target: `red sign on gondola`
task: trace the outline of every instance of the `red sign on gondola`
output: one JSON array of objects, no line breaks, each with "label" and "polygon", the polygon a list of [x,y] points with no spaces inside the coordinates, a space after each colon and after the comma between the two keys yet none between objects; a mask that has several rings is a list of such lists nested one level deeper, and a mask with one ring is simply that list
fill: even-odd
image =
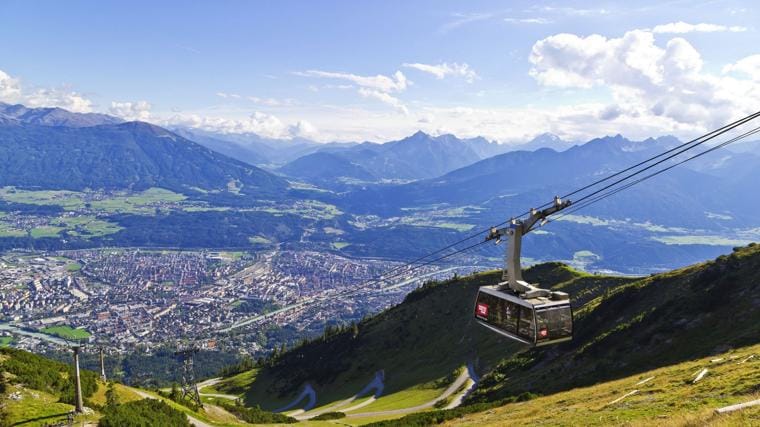
[{"label": "red sign on gondola", "polygon": [[476,315],[479,317],[487,318],[488,316],[489,306],[487,305],[488,304],[478,303],[476,307]]}]

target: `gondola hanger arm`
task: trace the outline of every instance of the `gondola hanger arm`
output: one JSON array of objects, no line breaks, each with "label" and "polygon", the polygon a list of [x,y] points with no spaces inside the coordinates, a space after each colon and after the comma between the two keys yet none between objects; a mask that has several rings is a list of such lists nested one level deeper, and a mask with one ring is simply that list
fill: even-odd
[{"label": "gondola hanger arm", "polygon": [[562,200],[559,196],[555,196],[553,205],[545,209],[539,210],[531,208],[528,219],[522,220],[515,218],[510,219],[507,226],[502,228],[491,228],[485,240],[501,239],[501,237],[508,236],[518,230],[520,235],[524,235],[536,228],[536,225],[541,226],[549,216],[566,208],[573,203],[569,200]]},{"label": "gondola hanger arm", "polygon": [[502,285],[508,287],[515,293],[529,297],[550,296],[552,291],[539,288],[524,281],[522,277],[521,266],[521,241],[523,235],[533,230],[538,222],[540,226],[549,216],[571,205],[571,200],[562,200],[559,196],[555,196],[553,205],[543,210],[531,209],[529,217],[524,220],[512,218],[505,228],[492,228],[485,240],[497,239],[498,244],[505,235],[509,240],[505,253],[505,267]]}]

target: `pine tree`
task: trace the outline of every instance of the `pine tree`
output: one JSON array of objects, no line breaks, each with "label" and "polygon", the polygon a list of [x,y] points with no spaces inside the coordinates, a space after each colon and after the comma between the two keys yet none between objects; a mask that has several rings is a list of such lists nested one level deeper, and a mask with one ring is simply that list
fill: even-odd
[{"label": "pine tree", "polygon": [[109,406],[113,406],[118,405],[118,396],[116,392],[114,383],[110,382],[107,389],[106,394],[106,405]]}]

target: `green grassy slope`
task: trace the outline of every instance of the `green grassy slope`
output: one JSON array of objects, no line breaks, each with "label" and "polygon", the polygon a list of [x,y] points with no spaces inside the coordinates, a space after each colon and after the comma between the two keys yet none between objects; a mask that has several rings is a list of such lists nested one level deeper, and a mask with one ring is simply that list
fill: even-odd
[{"label": "green grassy slope", "polygon": [[534,350],[504,361],[492,372],[483,378],[477,391],[469,397],[469,402],[491,401],[525,392],[548,394],[610,380],[663,366],[723,352],[729,349],[756,344],[760,337],[760,245],[752,245],[710,262],[646,278],[604,293],[576,312],[575,336],[574,341],[551,348]]},{"label": "green grassy slope", "polygon": [[[21,350],[10,348],[0,348],[0,426],[45,426],[67,421],[68,414],[74,410],[73,368],[71,364],[53,360]],[[98,379],[96,373],[86,370],[81,370],[82,390],[85,406],[91,410],[74,418],[76,423],[93,423],[114,408],[106,406],[107,400],[107,385]],[[138,390],[119,384],[113,384],[115,395],[120,405],[145,399]],[[122,408],[119,413],[128,414],[140,412],[144,415],[150,417],[153,406],[149,406],[139,411],[128,408]]]},{"label": "green grassy slope", "polygon": [[[470,414],[460,419],[451,420],[447,425],[489,426],[514,425],[656,425],[660,427],[709,425],[742,426],[760,425],[760,406],[727,415],[714,415],[714,409],[760,398],[760,344],[729,351],[725,353],[678,364],[587,387],[583,387],[538,398],[525,402],[509,404],[482,412]],[[707,368],[707,374],[699,381],[694,383],[697,373]]]},{"label": "green grassy slope", "polygon": [[[317,340],[287,352],[268,366],[261,368],[255,376],[248,374],[245,382],[236,376],[217,385],[215,389],[234,394],[244,392],[248,405],[258,404],[269,409],[275,409],[287,403],[297,395],[305,383],[310,383],[317,392],[318,406],[350,397],[371,381],[378,370],[385,372],[385,389],[383,395],[389,395],[413,388],[421,391],[446,387],[441,381],[468,362],[475,362],[479,371],[486,372],[502,359],[525,348],[488,331],[471,319],[475,294],[479,286],[492,284],[500,279],[500,272],[489,272],[438,283],[431,283],[410,294],[403,303],[360,323],[357,335],[350,329],[341,333]],[[587,275],[556,262],[531,268],[525,273],[526,279],[548,286],[555,286],[574,290],[585,289],[587,293],[576,301],[582,303],[610,288],[631,282],[635,279]],[[383,404],[379,401],[371,409]]]},{"label": "green grassy slope", "polygon": [[[66,419],[66,414],[73,409],[74,395],[74,388],[70,379],[73,374],[73,368],[69,365],[41,357],[21,350],[10,348],[0,348],[0,425],[44,425]],[[95,373],[83,370],[81,374],[83,395],[87,398],[93,395],[98,387]],[[91,417],[78,417],[78,420],[87,420]]]}]

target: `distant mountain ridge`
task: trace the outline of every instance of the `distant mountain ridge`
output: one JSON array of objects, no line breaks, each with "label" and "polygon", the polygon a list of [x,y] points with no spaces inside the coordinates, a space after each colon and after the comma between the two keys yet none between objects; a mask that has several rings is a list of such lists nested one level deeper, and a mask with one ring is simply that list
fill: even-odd
[{"label": "distant mountain ridge", "polygon": [[[377,187],[356,190],[345,199],[358,209],[368,205],[376,212],[384,212],[389,215],[400,214],[400,208],[445,203],[456,206],[477,205],[494,212],[504,212],[505,208],[523,209],[544,203],[546,198],[556,194],[564,194],[675,146],[680,142],[674,137],[651,138],[643,141],[632,141],[618,135],[595,139],[561,152],[546,148],[530,151],[512,151],[485,159],[435,178],[422,180],[391,188]],[[594,210],[614,217],[656,221],[676,225],[690,224],[701,227],[705,224],[705,212],[732,211],[737,218],[760,206],[760,200],[747,200],[747,183],[760,177],[760,157],[733,155],[733,162],[713,166],[709,171],[698,162],[673,169],[625,192],[625,197],[606,200],[594,206]],[[713,161],[721,156],[717,153],[703,157]],[[727,150],[722,155],[732,155]]]},{"label": "distant mountain ridge", "polygon": [[531,140],[523,144],[519,144],[513,147],[517,150],[534,151],[543,148],[549,148],[558,151],[564,151],[579,143],[570,141],[566,141],[554,134],[546,132],[538,135]]},{"label": "distant mountain ridge", "polygon": [[13,105],[0,102],[0,124],[29,124],[45,126],[84,127],[111,124],[117,124],[122,123],[125,121],[110,115],[95,113],[74,113],[57,107],[47,108],[31,108],[18,104]]},{"label": "distant mountain ridge", "polygon": [[[341,178],[366,181],[368,177],[377,180],[415,180],[436,177],[486,158],[509,150],[508,146],[489,141],[481,137],[466,139],[460,139],[450,134],[434,136],[419,131],[409,137],[381,144],[368,142],[348,147],[324,147],[319,149],[317,153],[308,154],[280,168],[279,171],[287,175],[324,185]],[[326,159],[324,152],[330,152],[330,162],[335,168],[326,168],[322,162]]]},{"label": "distant mountain ridge", "polygon": [[136,190],[159,187],[185,193],[201,190],[226,191],[233,187],[242,194],[280,196],[287,187],[285,180],[260,169],[217,153],[160,127],[142,122],[131,122],[83,127],[57,127],[23,123],[0,125],[0,186],[16,186],[29,188],[81,190],[86,188],[97,189],[132,189]]},{"label": "distant mountain ridge", "polygon": [[355,145],[355,143],[320,143],[303,138],[283,139],[275,139],[265,138],[253,133],[243,133],[239,134],[212,132],[199,129],[192,129],[184,127],[169,127],[172,131],[188,139],[192,140],[213,150],[238,160],[257,166],[277,167],[283,165],[300,157],[317,151],[334,148],[343,148]]}]

